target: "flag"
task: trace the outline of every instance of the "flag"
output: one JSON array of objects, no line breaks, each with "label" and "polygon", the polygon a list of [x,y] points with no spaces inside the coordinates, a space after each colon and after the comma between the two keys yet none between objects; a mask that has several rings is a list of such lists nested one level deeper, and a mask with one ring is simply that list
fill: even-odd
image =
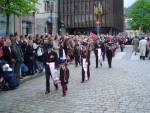
[{"label": "flag", "polygon": [[97,37],[97,35],[93,33],[92,34],[91,32],[89,37],[92,39],[96,39]]}]

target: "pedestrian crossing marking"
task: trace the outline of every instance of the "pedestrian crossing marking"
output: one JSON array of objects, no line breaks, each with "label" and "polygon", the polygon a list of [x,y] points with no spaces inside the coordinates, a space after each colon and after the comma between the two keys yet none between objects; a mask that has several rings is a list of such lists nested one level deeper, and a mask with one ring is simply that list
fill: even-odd
[{"label": "pedestrian crossing marking", "polygon": [[114,58],[116,60],[121,60],[127,52],[120,52],[116,54]]}]

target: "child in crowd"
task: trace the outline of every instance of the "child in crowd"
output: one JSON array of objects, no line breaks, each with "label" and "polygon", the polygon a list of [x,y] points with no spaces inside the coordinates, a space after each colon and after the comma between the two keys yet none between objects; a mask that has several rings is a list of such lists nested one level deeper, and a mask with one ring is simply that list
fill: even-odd
[{"label": "child in crowd", "polygon": [[68,87],[67,86],[70,74],[69,75],[69,70],[67,66],[67,63],[63,63],[62,65],[61,63],[60,74],[60,79],[63,93],[63,96],[66,96],[66,91],[67,93]]}]

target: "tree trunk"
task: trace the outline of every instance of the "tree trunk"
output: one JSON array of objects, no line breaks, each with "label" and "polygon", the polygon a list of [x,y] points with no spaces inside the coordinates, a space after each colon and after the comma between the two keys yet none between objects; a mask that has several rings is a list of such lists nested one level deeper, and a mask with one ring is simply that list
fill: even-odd
[{"label": "tree trunk", "polygon": [[6,34],[9,34],[9,20],[10,14],[7,13],[6,16]]}]

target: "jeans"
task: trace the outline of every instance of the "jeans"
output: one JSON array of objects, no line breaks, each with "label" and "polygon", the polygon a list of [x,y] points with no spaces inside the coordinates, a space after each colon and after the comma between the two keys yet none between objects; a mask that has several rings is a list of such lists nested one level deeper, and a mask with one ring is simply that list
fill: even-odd
[{"label": "jeans", "polygon": [[14,72],[16,73],[17,77],[20,77],[18,78],[22,77],[21,72],[21,63],[19,62],[17,62],[14,68]]},{"label": "jeans", "polygon": [[44,65],[43,67],[43,62],[36,60],[36,62],[35,60],[36,66],[38,70],[39,71],[43,71]]}]

